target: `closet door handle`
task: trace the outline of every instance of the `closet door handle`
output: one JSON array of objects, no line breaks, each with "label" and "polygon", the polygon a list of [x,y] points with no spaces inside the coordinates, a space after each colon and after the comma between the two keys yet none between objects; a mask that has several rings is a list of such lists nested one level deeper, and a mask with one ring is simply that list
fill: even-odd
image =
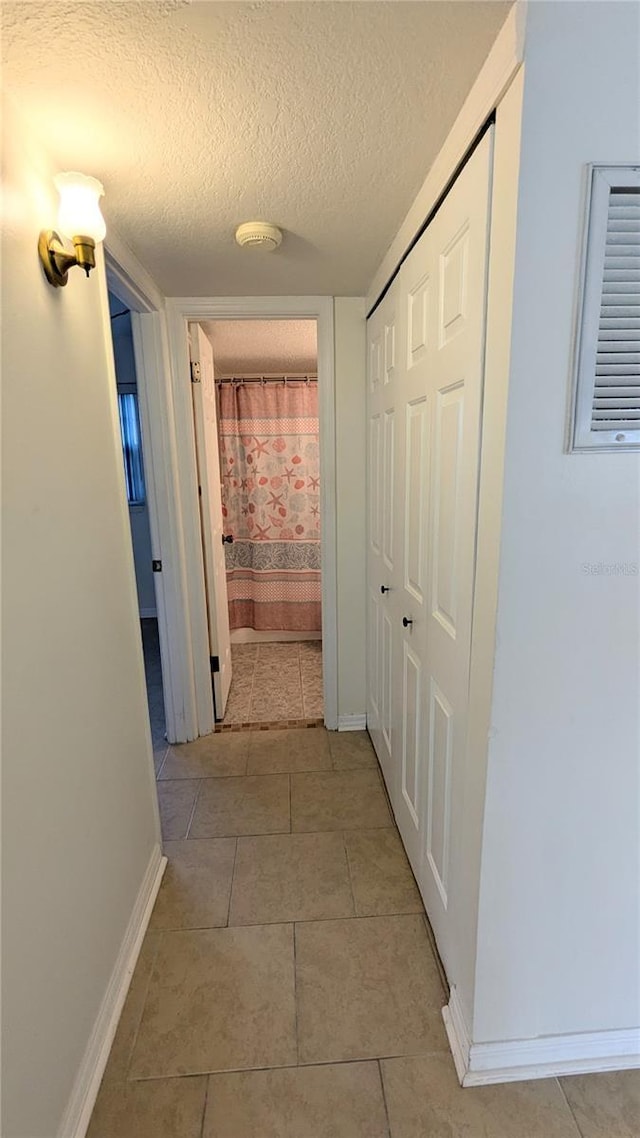
[{"label": "closet door handle", "polygon": [[403,628],[404,627],[406,628],[413,625],[413,620],[412,619],[405,616],[402,619]]},{"label": "closet door handle", "polygon": [[383,585],[380,586],[380,591],[383,595],[386,593],[390,591],[390,587],[387,587]]}]

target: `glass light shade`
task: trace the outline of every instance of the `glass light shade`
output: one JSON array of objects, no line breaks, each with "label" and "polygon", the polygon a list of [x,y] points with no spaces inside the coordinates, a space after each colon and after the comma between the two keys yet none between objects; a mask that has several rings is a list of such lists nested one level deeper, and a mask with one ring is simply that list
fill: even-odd
[{"label": "glass light shade", "polygon": [[79,236],[91,237],[96,243],[102,242],[106,234],[106,225],[99,206],[99,199],[104,193],[103,185],[95,178],[75,172],[67,172],[56,175],[54,181],[60,195],[60,202],[58,216],[58,226],[62,234],[70,239]]}]

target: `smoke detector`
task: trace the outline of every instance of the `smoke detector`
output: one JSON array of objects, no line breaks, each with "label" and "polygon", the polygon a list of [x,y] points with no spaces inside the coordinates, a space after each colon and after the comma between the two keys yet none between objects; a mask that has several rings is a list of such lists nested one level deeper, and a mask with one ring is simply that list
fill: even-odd
[{"label": "smoke detector", "polygon": [[254,221],[241,224],[236,230],[235,237],[237,243],[242,247],[274,251],[280,244],[282,240],[282,231],[274,225],[266,222]]}]

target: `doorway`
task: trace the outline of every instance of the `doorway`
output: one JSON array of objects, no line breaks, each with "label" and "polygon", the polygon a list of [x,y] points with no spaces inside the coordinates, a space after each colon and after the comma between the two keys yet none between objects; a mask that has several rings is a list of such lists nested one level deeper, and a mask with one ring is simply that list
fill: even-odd
[{"label": "doorway", "polygon": [[163,689],[163,681],[152,551],[144,451],[134,350],[131,309],[110,290],[108,296],[117,391],[120,432],[134,563],[147,692],[150,725],[154,756],[159,762],[166,749],[167,730]]},{"label": "doorway", "polygon": [[230,298],[168,298],[165,305],[171,363],[171,412],[175,427],[176,487],[178,491],[185,573],[185,598],[188,603],[188,623],[198,736],[219,728],[213,716],[211,660],[203,558],[201,512],[198,487],[195,430],[189,352],[189,325],[218,320],[281,320],[312,319],[317,322],[317,355],[320,470],[320,541],[324,726],[335,731],[338,725],[336,509],[335,492],[335,412],[333,300],[329,297],[265,297]]},{"label": "doorway", "polygon": [[322,660],[321,481],[319,434],[317,321],[311,318],[292,320],[204,320],[189,326],[194,426],[215,715],[219,728],[236,730],[250,726],[313,726],[324,723]]}]

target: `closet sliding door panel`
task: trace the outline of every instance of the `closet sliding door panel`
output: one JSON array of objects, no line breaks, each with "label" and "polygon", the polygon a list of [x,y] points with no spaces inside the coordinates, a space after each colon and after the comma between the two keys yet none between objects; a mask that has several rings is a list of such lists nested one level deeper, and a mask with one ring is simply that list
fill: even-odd
[{"label": "closet sliding door panel", "polygon": [[395,656],[399,649],[391,612],[398,572],[396,499],[397,464],[396,445],[397,428],[396,401],[399,373],[396,289],[391,290],[368,324],[368,368],[367,379],[368,449],[367,621],[368,688],[367,723],[393,801],[397,772],[394,759],[396,729]]},{"label": "closet sliding door panel", "polygon": [[[425,585],[425,655],[423,701],[423,768],[421,809],[421,854],[417,877],[445,967],[452,977],[456,877],[462,868],[456,864],[465,781],[467,711],[476,543],[478,483],[482,411],[492,137],[490,130],[476,149],[429,227],[430,265],[433,292],[429,325],[425,394],[431,418],[423,566]],[[405,268],[411,274],[410,257]]]}]

